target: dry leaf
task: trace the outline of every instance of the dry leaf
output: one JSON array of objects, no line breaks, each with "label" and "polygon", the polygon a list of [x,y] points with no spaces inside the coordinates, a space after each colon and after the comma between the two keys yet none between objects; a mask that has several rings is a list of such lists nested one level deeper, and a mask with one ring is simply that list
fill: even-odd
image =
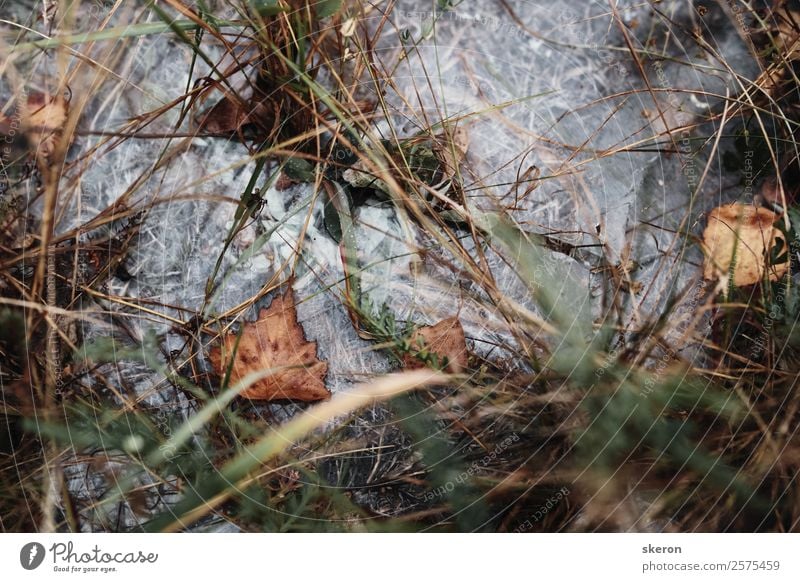
[{"label": "dry leaf", "polygon": [[[32,152],[38,161],[43,162],[53,154],[60,133],[68,117],[68,105],[63,97],[55,97],[32,91],[24,104],[15,108],[15,113],[11,118],[0,113],[0,133],[4,138],[4,143],[11,145],[6,147],[5,156],[10,159],[12,148],[16,151],[14,159],[26,157]],[[16,138],[24,134],[25,138],[17,143]],[[27,138],[27,145],[23,142]]]},{"label": "dry leaf", "polygon": [[403,360],[403,366],[408,369],[417,369],[426,367],[425,363],[418,357],[422,353],[435,354],[441,363],[446,356],[447,362],[446,372],[459,373],[467,367],[468,361],[468,356],[464,331],[458,317],[452,317],[444,320],[432,326],[424,326],[416,330],[410,340],[413,350],[417,350],[420,340],[424,346],[423,350],[417,351],[404,355]]},{"label": "dry leaf", "polygon": [[772,225],[780,218],[777,214],[767,209],[739,203],[734,203],[717,207],[709,213],[707,226],[702,239],[706,254],[704,269],[704,279],[724,278],[729,276],[731,265],[734,261],[733,283],[737,286],[753,285],[761,281],[767,268],[770,280],[775,281],[781,278],[788,270],[789,262],[772,265],[767,265],[771,250],[779,239],[785,241],[783,234]]},{"label": "dry leaf", "polygon": [[268,130],[274,123],[274,114],[270,109],[270,103],[263,93],[255,90],[249,98],[238,98],[227,93],[212,107],[208,111],[201,115],[197,121],[200,130],[207,134],[214,136],[230,136],[243,134],[250,129],[263,132]]},{"label": "dry leaf", "polygon": [[59,134],[68,117],[68,105],[62,96],[49,96],[39,93],[30,93],[25,107],[23,111],[23,127],[26,131],[30,145],[37,159],[49,158],[54,151]]},{"label": "dry leaf", "polygon": [[247,122],[248,114],[244,106],[236,99],[225,96],[203,115],[199,122],[200,129],[212,135],[225,135],[234,133],[240,130]]},{"label": "dry leaf", "polygon": [[438,144],[436,150],[442,165],[443,173],[447,179],[453,178],[457,173],[459,164],[464,160],[468,151],[470,138],[467,129],[460,126],[452,130],[447,131],[438,137],[443,138],[443,143]]},{"label": "dry leaf", "polygon": [[[286,399],[309,402],[328,398],[330,394],[323,381],[327,372],[327,363],[318,360],[316,342],[306,340],[297,319],[296,310],[292,292],[289,288],[283,296],[276,297],[268,309],[262,309],[256,322],[246,323],[235,354],[229,384],[234,385],[250,373],[276,368],[283,368],[243,389],[240,395],[255,400],[275,400]],[[228,334],[223,339],[222,346],[216,346],[209,351],[209,358],[217,374],[225,376],[237,339],[237,334]]]}]

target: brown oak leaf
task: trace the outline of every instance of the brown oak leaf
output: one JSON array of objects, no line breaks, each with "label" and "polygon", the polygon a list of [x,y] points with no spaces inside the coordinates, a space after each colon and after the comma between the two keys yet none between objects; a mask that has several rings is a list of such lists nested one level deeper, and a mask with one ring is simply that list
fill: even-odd
[{"label": "brown oak leaf", "polygon": [[257,322],[246,323],[236,348],[237,334],[227,334],[222,341],[222,345],[213,347],[209,353],[209,358],[217,374],[224,377],[233,355],[230,384],[234,385],[250,373],[277,368],[272,374],[255,382],[240,392],[240,395],[255,400],[280,400],[285,399],[309,402],[328,398],[330,394],[324,383],[328,364],[318,359],[316,342],[306,340],[298,322],[292,290],[288,289],[283,296],[276,297],[268,309],[261,309]]},{"label": "brown oak leaf", "polygon": [[[412,351],[403,356],[403,366],[408,369],[417,369],[426,367],[424,354],[436,354],[440,365],[447,359],[446,372],[459,373],[468,366],[468,356],[464,331],[458,317],[451,317],[431,326],[423,326],[416,330],[410,339]],[[421,341],[423,348],[418,350]]]}]

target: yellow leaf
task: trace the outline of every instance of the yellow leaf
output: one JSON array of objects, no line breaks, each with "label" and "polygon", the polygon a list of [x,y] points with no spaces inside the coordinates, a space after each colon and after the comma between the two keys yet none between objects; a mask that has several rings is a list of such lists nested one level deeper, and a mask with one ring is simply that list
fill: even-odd
[{"label": "yellow leaf", "polygon": [[703,275],[707,279],[723,279],[729,276],[733,263],[733,284],[737,286],[753,285],[763,280],[766,270],[770,280],[775,281],[781,278],[789,269],[789,262],[772,265],[768,264],[770,253],[779,239],[786,243],[783,234],[773,226],[780,216],[770,210],[740,203],[733,203],[716,208],[709,213],[707,226],[703,236],[703,244],[706,255]]}]

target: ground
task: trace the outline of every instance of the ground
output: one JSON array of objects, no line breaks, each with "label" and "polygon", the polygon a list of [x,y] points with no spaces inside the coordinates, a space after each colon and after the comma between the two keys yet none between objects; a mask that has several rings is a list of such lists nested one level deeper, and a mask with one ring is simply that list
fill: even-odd
[{"label": "ground", "polygon": [[[0,215],[0,381],[3,397],[0,513],[3,530],[158,531],[193,530],[296,531],[784,531],[797,529],[797,339],[796,244],[795,56],[800,16],[791,3],[616,2],[445,2],[275,1],[120,3],[83,0],[79,7],[32,1],[0,3],[3,163]],[[736,258],[715,270],[701,241],[713,209],[733,202],[764,209],[777,230],[755,257],[765,265],[754,284],[736,286]]]}]

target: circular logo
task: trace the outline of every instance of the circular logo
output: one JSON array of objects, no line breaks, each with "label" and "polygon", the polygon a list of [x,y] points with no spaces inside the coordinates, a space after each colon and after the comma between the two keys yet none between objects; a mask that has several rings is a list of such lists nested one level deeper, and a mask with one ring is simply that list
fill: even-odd
[{"label": "circular logo", "polygon": [[30,542],[23,546],[20,552],[20,562],[23,568],[27,570],[33,570],[40,566],[45,557],[45,549],[43,545],[37,542]]}]

